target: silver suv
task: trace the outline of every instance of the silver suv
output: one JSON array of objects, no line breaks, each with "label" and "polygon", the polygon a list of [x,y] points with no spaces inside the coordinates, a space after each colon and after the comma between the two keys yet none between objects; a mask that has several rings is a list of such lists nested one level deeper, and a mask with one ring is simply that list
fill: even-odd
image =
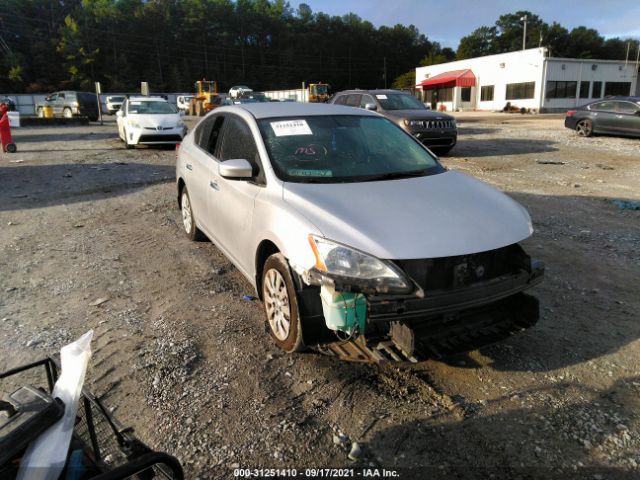
[{"label": "silver suv", "polygon": [[267,323],[274,341],[287,352],[298,351],[309,345],[357,360],[412,360],[471,349],[533,325],[538,319],[538,300],[522,292],[542,280],[544,267],[530,258],[517,243],[530,236],[533,230],[527,211],[506,195],[469,176],[446,170],[420,142],[383,116],[370,111],[325,104],[277,103],[251,103],[219,108],[207,115],[183,140],[177,158],[177,192],[185,233],[193,240],[207,236],[230,259],[255,288],[264,306]]}]

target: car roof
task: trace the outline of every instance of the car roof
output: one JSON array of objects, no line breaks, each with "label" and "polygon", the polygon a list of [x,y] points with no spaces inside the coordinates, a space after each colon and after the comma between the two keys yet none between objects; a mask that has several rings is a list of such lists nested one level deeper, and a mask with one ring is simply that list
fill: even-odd
[{"label": "car roof", "polygon": [[356,89],[352,90],[346,90],[335,93],[337,94],[346,94],[344,93],[353,94],[361,94],[365,93],[370,94],[410,94],[409,92],[399,90],[391,89],[375,89],[367,90]]},{"label": "car roof", "polygon": [[221,111],[233,111],[237,109],[245,110],[257,119],[268,118],[293,116],[338,115],[342,115],[379,116],[376,113],[352,107],[320,103],[279,102],[257,102],[224,107],[220,107]]},{"label": "car roof", "polygon": [[599,102],[603,101],[628,101],[636,103],[640,103],[640,96],[609,96],[590,102],[593,103]]},{"label": "car roof", "polygon": [[136,96],[134,97],[129,97],[130,102],[131,101],[160,101],[167,102],[167,100],[162,97],[158,96],[159,97],[151,96]]}]

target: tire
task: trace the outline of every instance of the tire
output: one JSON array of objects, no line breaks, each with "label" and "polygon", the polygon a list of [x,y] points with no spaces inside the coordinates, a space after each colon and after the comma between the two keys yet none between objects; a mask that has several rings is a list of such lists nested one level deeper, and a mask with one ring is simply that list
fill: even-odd
[{"label": "tire", "polygon": [[37,117],[40,118],[44,118],[44,112],[42,107],[38,107],[37,112]]},{"label": "tire", "polygon": [[265,262],[261,281],[261,285],[266,321],[271,336],[279,348],[288,353],[299,352],[305,350],[295,288],[287,260],[282,254],[278,253],[270,256]]},{"label": "tire", "polygon": [[202,101],[198,101],[196,105],[196,116],[200,117],[204,115],[204,108],[203,103]]},{"label": "tire", "polygon": [[66,118],[72,118],[73,116],[72,112],[70,108],[64,108],[63,111],[63,117]]},{"label": "tire", "polygon": [[192,241],[201,241],[205,239],[204,234],[197,228],[189,195],[186,186],[182,188],[180,205],[183,223],[183,226],[188,238]]},{"label": "tire", "polygon": [[11,143],[10,143],[6,145],[6,149],[7,153],[16,153],[17,151],[17,147],[15,144]]},{"label": "tire", "polygon": [[587,119],[580,119],[576,124],[575,129],[578,135],[584,137],[588,137],[592,136],[593,132],[593,124],[591,120]]}]

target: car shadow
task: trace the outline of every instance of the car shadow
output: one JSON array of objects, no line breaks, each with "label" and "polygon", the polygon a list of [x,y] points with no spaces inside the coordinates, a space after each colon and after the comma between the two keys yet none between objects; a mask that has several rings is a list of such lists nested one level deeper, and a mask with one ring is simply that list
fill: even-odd
[{"label": "car shadow", "polygon": [[[618,479],[637,479],[637,473],[623,463],[626,459],[617,459],[607,466],[598,452],[607,451],[612,440],[623,442],[625,427],[611,418],[635,418],[640,404],[634,385],[640,377],[630,377],[615,383],[609,388],[601,391],[589,389],[579,384],[563,383],[547,388],[519,391],[517,396],[511,395],[486,402],[468,403],[462,398],[456,398],[451,412],[447,410],[386,428],[374,429],[363,439],[365,455],[387,469],[398,469],[399,478],[460,479],[469,480],[519,478],[548,480],[597,478]],[[531,401],[540,398],[556,399],[556,402],[543,403],[541,407],[531,408]],[[561,402],[559,398],[573,398],[570,402]],[[588,425],[579,419],[590,419]],[[633,449],[627,445],[627,454]]]},{"label": "car shadow", "polygon": [[491,134],[495,133],[499,131],[499,129],[495,128],[480,127],[472,126],[464,126],[463,124],[459,124],[457,128],[458,134],[460,135]]},{"label": "car shadow", "polygon": [[[67,127],[56,127],[55,131],[45,132],[40,132],[36,129],[52,129],[55,127],[33,127],[21,129],[16,129],[12,130],[12,136],[19,149],[22,144],[32,142],[45,142],[49,141],[56,142],[86,141],[101,140],[117,138],[117,131],[101,132],[76,132],[77,126],[69,126]],[[88,128],[86,125],[80,128]]]},{"label": "car shadow", "polygon": [[521,155],[535,153],[553,152],[560,149],[554,147],[555,142],[543,140],[527,140],[512,138],[488,139],[482,139],[466,138],[463,136],[459,140],[456,146],[452,151],[452,155],[459,157],[484,157],[506,155]]},{"label": "car shadow", "polygon": [[6,211],[35,208],[86,201],[88,196],[95,195],[102,198],[120,195],[130,190],[154,184],[175,181],[175,167],[167,165],[153,165],[137,163],[101,163],[99,164],[73,164],[27,165],[0,167],[0,211]]}]

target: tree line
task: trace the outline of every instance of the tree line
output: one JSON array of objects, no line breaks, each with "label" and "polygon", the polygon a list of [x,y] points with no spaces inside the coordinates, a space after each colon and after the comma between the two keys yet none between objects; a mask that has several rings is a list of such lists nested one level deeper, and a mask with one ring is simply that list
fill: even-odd
[{"label": "tree line", "polygon": [[122,92],[139,90],[141,80],[149,82],[153,91],[192,91],[195,79],[217,80],[222,92],[236,84],[246,84],[258,90],[296,88],[302,83],[326,82],[335,90],[350,88],[413,87],[415,78],[412,74],[416,66],[518,49],[518,39],[522,36],[520,16],[529,14],[528,46],[537,46],[538,39],[556,54],[584,57],[622,58],[627,44],[621,39],[604,40],[595,30],[580,27],[569,32],[558,24],[548,25],[529,12],[502,15],[493,27],[482,27],[462,39],[456,52],[430,40],[413,25],[376,26],[352,13],[336,16],[314,11],[305,3],[294,9],[284,0],[0,0],[0,92],[47,92],[62,89],[92,90],[94,81],[101,81],[104,91]]}]

